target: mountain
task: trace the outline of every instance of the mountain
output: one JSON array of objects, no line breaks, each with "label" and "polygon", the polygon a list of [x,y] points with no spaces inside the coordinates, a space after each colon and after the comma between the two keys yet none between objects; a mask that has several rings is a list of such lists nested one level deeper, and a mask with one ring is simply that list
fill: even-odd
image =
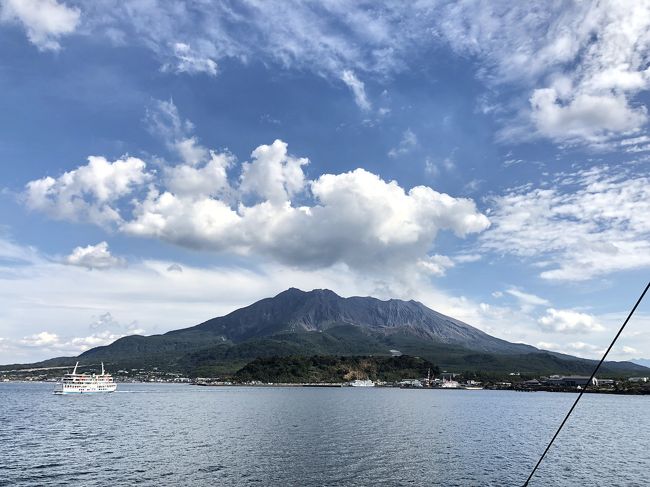
[{"label": "mountain", "polygon": [[[67,363],[77,359],[86,363],[96,363],[101,360],[122,368],[157,367],[162,370],[182,371],[194,375],[232,374],[257,358],[324,355],[331,356],[388,356],[402,354],[421,357],[445,369],[459,371],[466,370],[506,374],[513,371],[530,374],[551,373],[590,373],[595,365],[594,361],[541,350],[529,345],[512,343],[491,336],[465,323],[437,312],[416,301],[390,300],[383,301],[372,297],[358,297],[342,298],[331,290],[319,289],[307,292],[291,288],[271,298],[264,299],[221,317],[214,318],[192,327],[171,331],[162,335],[124,337],[109,345],[90,349],[76,358],[52,359],[46,363]],[[602,372],[610,375],[643,374],[650,375],[650,369],[628,362],[606,362]]]},{"label": "mountain", "polygon": [[640,358],[638,359],[631,359],[630,362],[646,367],[650,367],[650,359],[646,359]]},{"label": "mountain", "polygon": [[319,289],[307,292],[292,287],[274,297],[265,299],[221,317],[215,318],[188,329],[174,331],[166,334],[181,337],[193,332],[218,334],[236,343],[253,338],[291,332],[322,332],[335,327],[350,325],[359,327],[384,335],[390,335],[398,332],[410,334],[437,343],[460,346],[476,351],[504,353],[525,353],[538,350],[528,345],[515,344],[493,337],[465,323],[432,310],[417,301],[405,301],[394,299],[384,301],[370,297],[358,297],[342,298],[331,290]]}]

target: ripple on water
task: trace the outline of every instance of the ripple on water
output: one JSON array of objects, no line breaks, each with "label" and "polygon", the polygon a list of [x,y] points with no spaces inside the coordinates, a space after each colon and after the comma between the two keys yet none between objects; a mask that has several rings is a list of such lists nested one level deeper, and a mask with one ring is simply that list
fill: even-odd
[{"label": "ripple on water", "polygon": [[[268,485],[323,486],[412,485],[416,486],[521,485],[575,396],[568,394],[522,394],[494,391],[415,391],[392,389],[204,388],[174,385],[120,385],[120,394],[73,397],[52,397],[50,384],[1,384],[0,391],[2,462],[0,485],[206,485]],[[650,465],[650,397],[587,395],[530,485],[645,485],[645,473]]]}]

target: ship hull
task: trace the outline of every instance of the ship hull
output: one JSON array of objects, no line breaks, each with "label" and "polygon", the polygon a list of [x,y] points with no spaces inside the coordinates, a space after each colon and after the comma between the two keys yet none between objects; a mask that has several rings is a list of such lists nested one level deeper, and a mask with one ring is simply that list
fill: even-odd
[{"label": "ship hull", "polygon": [[52,394],[59,395],[69,395],[92,394],[97,394],[110,393],[115,392],[117,386],[113,384],[113,387],[109,387],[101,389],[88,388],[86,389],[76,389],[72,390],[67,388],[60,387],[56,387]]}]

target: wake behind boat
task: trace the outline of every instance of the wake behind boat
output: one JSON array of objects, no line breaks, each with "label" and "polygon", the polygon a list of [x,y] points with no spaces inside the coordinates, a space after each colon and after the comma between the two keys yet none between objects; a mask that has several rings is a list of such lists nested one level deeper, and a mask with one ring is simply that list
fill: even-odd
[{"label": "wake behind boat", "polygon": [[101,365],[103,369],[99,375],[94,374],[90,375],[85,373],[77,374],[78,362],[77,362],[72,373],[65,374],[61,382],[58,382],[55,386],[53,393],[58,395],[65,394],[102,393],[114,392],[118,385],[115,383],[111,374],[105,373],[103,361]]}]

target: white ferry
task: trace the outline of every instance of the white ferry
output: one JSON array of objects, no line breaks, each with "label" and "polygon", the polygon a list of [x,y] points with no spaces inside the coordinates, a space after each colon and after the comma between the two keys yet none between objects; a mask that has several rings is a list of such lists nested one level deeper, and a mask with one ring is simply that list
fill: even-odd
[{"label": "white ferry", "polygon": [[352,387],[374,387],[375,385],[373,381],[371,380],[356,380],[348,384]]},{"label": "white ferry", "polygon": [[72,373],[65,374],[63,379],[55,385],[54,394],[72,394],[95,393],[102,393],[115,392],[117,385],[110,374],[105,373],[103,361],[101,374],[98,375],[94,374],[90,375],[85,373],[77,374],[78,361]]}]

